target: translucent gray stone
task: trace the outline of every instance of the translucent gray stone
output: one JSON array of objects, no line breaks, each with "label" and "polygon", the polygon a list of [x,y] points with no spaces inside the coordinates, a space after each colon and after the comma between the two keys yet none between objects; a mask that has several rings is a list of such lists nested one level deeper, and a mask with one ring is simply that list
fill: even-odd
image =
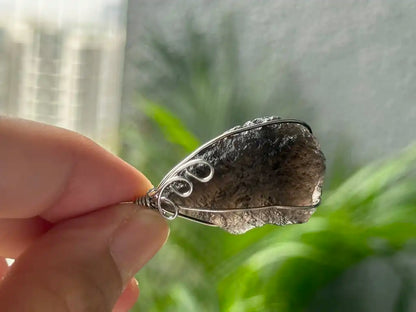
[{"label": "translucent gray stone", "polygon": [[[320,202],[322,185],[324,180],[325,159],[318,142],[307,125],[301,122],[270,117],[256,119],[235,127],[193,154],[184,161],[203,159],[214,167],[214,174],[211,180],[205,183],[192,179],[193,190],[189,197],[181,197],[168,187],[164,195],[179,207],[179,215],[221,227],[231,233],[240,234],[265,224],[285,225],[307,222]],[[202,175],[208,168],[201,166],[195,166],[189,170]],[[176,181],[176,190],[186,186]],[[186,177],[186,173],[179,171],[178,176]],[[247,130],[243,129],[256,126]],[[276,123],[266,124],[275,121]]]}]

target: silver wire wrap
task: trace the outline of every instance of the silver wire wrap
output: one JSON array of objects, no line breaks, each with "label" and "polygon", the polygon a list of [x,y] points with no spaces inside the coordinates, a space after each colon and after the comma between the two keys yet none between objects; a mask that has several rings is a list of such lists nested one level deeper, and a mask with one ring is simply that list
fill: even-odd
[{"label": "silver wire wrap", "polygon": [[[136,204],[150,208],[157,209],[163,217],[169,220],[173,220],[178,216],[180,207],[163,194],[169,189],[169,194],[174,193],[183,198],[188,197],[193,193],[193,183],[191,178],[203,183],[205,183],[211,180],[214,174],[214,169],[212,165],[206,161],[201,159],[193,159],[179,165],[175,170],[168,178],[163,180],[161,184],[156,188],[153,188],[148,191],[146,195],[139,198],[135,201]],[[209,168],[209,172],[207,176],[198,176],[197,174],[190,171],[191,167],[196,167],[198,166],[205,166]],[[178,182],[182,183],[185,188],[177,189]]]},{"label": "silver wire wrap", "polygon": [[[312,131],[308,124],[302,121],[294,119],[282,119],[271,117],[265,118],[260,122],[256,119],[239,126],[237,126],[227,131],[207,142],[193,152],[167,173],[160,183],[158,187],[150,189],[146,195],[136,199],[134,203],[153,209],[157,209],[162,216],[168,220],[172,220],[179,216],[200,223],[211,226],[219,226],[206,220],[200,220],[186,214],[182,214],[180,210],[184,211],[189,210],[201,212],[206,212],[218,214],[264,210],[272,208],[285,209],[289,210],[310,208],[315,209],[319,204],[319,202],[310,206],[284,206],[276,205],[235,209],[232,207],[221,209],[212,209],[209,207],[192,208],[179,206],[168,198],[170,194],[174,193],[183,198],[188,197],[192,194],[193,188],[192,178],[200,182],[205,183],[211,180],[214,174],[214,167],[208,162],[198,158],[192,159],[216,142],[236,134],[246,132],[255,129],[259,129],[266,126],[284,123],[288,124],[291,123],[303,125],[312,135]],[[202,177],[198,176],[189,170],[192,166],[196,167],[201,165],[209,167],[209,175]]]}]

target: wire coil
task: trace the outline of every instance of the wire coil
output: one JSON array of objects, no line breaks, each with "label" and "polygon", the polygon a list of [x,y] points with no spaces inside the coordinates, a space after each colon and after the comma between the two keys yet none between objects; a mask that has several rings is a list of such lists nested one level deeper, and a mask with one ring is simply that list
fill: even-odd
[{"label": "wire coil", "polygon": [[[157,188],[150,189],[145,196],[137,198],[135,202],[136,204],[150,208],[157,209],[163,217],[169,220],[173,220],[178,216],[180,207],[167,197],[171,194],[174,193],[183,198],[189,197],[192,193],[194,187],[191,178],[202,183],[205,183],[211,180],[214,174],[214,167],[206,161],[201,159],[193,159],[178,166]],[[192,172],[190,168],[196,168],[203,166],[208,167],[208,174],[203,176],[199,175],[198,171]],[[178,185],[182,185],[181,189]]]}]

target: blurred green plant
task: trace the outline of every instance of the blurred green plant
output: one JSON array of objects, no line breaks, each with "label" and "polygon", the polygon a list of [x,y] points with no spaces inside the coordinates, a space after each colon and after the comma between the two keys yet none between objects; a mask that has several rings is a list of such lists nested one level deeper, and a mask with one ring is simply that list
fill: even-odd
[{"label": "blurred green plant", "polygon": [[[179,219],[171,223],[171,237],[163,249],[138,275],[141,286],[141,294],[136,309],[143,311],[376,311],[353,306],[351,302],[361,302],[367,294],[352,298],[342,305],[343,294],[333,295],[328,289],[340,287],[349,280],[341,278],[368,259],[379,257],[395,270],[402,286],[396,293],[392,291],[391,285],[383,285],[385,292],[395,295],[395,311],[411,311],[410,302],[416,281],[405,268],[392,259],[406,249],[414,256],[416,229],[416,196],[414,189],[416,182],[416,148],[411,148],[394,159],[376,163],[360,170],[346,181],[355,166],[345,152],[344,139],[330,161],[334,164],[327,177],[330,187],[316,213],[307,224],[282,227],[266,226],[237,237],[218,229],[206,227]],[[168,170],[202,142],[243,121],[263,115],[276,114],[308,120],[314,119],[296,85],[296,79],[290,71],[270,67],[266,61],[249,68],[243,64],[234,16],[226,16],[213,36],[200,31],[192,19],[186,20],[184,32],[175,40],[168,39],[159,32],[152,30],[145,44],[146,49],[138,55],[137,66],[142,75],[137,88],[138,96],[122,126],[123,149],[122,157],[139,168],[154,181],[159,181]],[[272,78],[281,77],[279,81],[264,78],[269,70]]]},{"label": "blurred green plant", "polygon": [[162,106],[150,101],[146,101],[146,105],[144,107],[144,112],[150,119],[154,121],[162,132],[167,141],[173,144],[180,146],[185,151],[190,152],[197,148],[200,144],[198,140],[183,124],[179,118],[178,118]]},{"label": "blurred green plant", "polygon": [[[365,167],[335,189],[325,194],[322,205],[307,224],[282,227],[267,226],[237,237],[218,229],[209,228],[183,220],[176,220],[171,223],[172,233],[169,241],[163,249],[138,276],[142,285],[138,309],[149,311],[333,311],[340,298],[331,296],[322,301],[316,299],[335,281],[346,272],[366,259],[373,257],[391,258],[408,245],[414,249],[416,233],[416,196],[414,189],[416,182],[416,147],[409,149],[396,158]],[[180,155],[192,151],[199,142],[178,118],[165,108],[151,101],[141,98],[141,106],[160,136],[155,147],[159,146],[164,158],[172,153],[166,153],[166,143]],[[404,285],[397,298],[398,311],[409,311],[408,306],[415,280],[407,277],[405,272],[398,277]],[[352,298],[357,301],[361,298]]]},{"label": "blurred green plant", "polygon": [[[318,292],[350,268],[369,257],[376,256],[387,257],[393,255],[409,244],[415,247],[416,229],[416,196],[414,189],[416,182],[416,146],[391,160],[375,163],[360,170],[339,187],[325,196],[321,205],[308,223],[283,227],[268,226],[253,230],[242,236],[234,236],[225,232],[180,220],[171,223],[172,229],[171,236],[167,245],[138,276],[142,286],[139,304],[140,310],[149,311],[307,311]],[[330,300],[335,307],[337,298],[327,298],[326,304],[331,308]],[[333,311],[322,307],[316,311]],[[397,296],[406,295],[407,288]]]}]

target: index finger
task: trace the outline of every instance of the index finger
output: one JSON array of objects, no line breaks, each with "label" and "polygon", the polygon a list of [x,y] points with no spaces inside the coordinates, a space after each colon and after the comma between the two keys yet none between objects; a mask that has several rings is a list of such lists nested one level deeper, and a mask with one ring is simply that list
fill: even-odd
[{"label": "index finger", "polygon": [[151,183],[139,172],[128,164],[105,150],[90,140],[78,134],[67,130],[30,121],[6,118],[0,118],[0,218],[28,218],[39,216],[49,221],[53,222],[87,213],[98,208],[133,199],[144,194],[151,187]]}]

